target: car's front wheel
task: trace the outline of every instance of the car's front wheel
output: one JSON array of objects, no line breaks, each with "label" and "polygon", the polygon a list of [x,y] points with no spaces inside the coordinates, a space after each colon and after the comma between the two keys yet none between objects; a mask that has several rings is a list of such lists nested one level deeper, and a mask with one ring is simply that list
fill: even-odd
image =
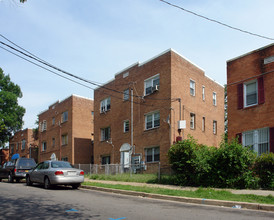
[{"label": "car's front wheel", "polygon": [[14,181],[14,179],[11,173],[8,175],[8,181],[9,183],[13,183]]},{"label": "car's front wheel", "polygon": [[48,177],[45,177],[44,182],[44,188],[46,189],[50,189],[51,187],[50,181]]},{"label": "car's front wheel", "polygon": [[29,176],[27,176],[26,179],[26,185],[28,186],[32,186],[32,183]]}]

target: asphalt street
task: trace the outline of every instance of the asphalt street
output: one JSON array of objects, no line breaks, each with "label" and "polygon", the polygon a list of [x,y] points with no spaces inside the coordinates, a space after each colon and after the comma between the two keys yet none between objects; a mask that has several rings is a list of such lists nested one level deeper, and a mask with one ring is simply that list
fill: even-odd
[{"label": "asphalt street", "polygon": [[83,189],[77,190],[73,190],[68,187],[56,187],[50,190],[44,190],[41,186],[35,185],[31,187],[26,186],[25,183],[15,183],[11,184],[6,182],[0,182],[0,198],[1,204],[0,215],[0,219],[91,219],[114,220],[146,220],[201,219],[205,220],[210,219],[244,219],[248,220],[257,219],[274,219],[274,213],[272,212],[237,209],[221,207],[199,205],[159,200],[155,199],[129,196],[109,193],[92,191]]}]

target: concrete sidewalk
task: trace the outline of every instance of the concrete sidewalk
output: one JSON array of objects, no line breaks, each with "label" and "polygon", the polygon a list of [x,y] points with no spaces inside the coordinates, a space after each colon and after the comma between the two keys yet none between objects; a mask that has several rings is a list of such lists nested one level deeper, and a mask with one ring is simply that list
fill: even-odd
[{"label": "concrete sidewalk", "polygon": [[[274,212],[274,205],[251,203],[242,202],[228,201],[208,199],[194,198],[185,197],[171,196],[155,194],[139,192],[123,190],[112,189],[100,187],[82,185],[81,188],[83,188],[100,191],[127,195],[134,196],[144,197],[156,199],[166,200],[180,202],[192,203],[204,205],[210,205],[226,207],[242,209],[249,209],[256,210],[269,211]],[[85,177],[85,182],[104,183],[106,184],[119,185],[117,184],[124,185],[140,186],[147,187],[153,187],[170,189],[183,190],[189,190],[193,191],[199,189],[194,187],[184,187],[168,185],[154,184],[141,183],[129,182],[107,181],[101,180],[92,180]],[[270,195],[274,196],[274,191],[258,190],[245,190],[223,189],[216,189],[219,190],[225,190],[229,191],[234,194],[250,194],[266,196]]]}]

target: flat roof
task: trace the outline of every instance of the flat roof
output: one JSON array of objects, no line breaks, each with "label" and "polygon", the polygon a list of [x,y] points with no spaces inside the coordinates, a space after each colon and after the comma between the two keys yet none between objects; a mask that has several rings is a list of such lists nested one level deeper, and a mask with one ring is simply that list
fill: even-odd
[{"label": "flat roof", "polygon": [[49,105],[48,109],[45,110],[40,112],[38,115],[38,116],[49,110],[51,106],[53,106],[57,104],[59,104],[70,98],[74,96],[75,97],[76,97],[92,101],[94,100],[86,97],[85,97],[73,94],[69,96],[61,100],[62,101],[58,100],[56,101],[50,105]]},{"label": "flat roof", "polygon": [[274,43],[273,43],[271,44],[270,44],[260,48],[254,50],[246,53],[244,54],[231,59],[227,60],[227,63],[238,59],[246,56],[251,54],[265,49],[274,45]]},{"label": "flat roof", "polygon": [[[124,72],[125,72],[131,68],[135,66],[137,66],[139,67],[146,64],[147,63],[154,60],[163,55],[171,51],[175,53],[179,56],[193,65],[204,72],[205,72],[205,70],[198,66],[198,65],[191,61],[187,58],[176,51],[174,49],[170,48],[151,58],[141,63],[139,61],[127,67],[116,73],[115,74],[114,76],[116,76]],[[96,88],[94,89],[96,90],[110,83],[116,79],[114,78],[108,81],[101,86],[99,86]],[[205,77],[207,77],[213,81],[215,82],[217,81],[213,80],[207,76]]]}]

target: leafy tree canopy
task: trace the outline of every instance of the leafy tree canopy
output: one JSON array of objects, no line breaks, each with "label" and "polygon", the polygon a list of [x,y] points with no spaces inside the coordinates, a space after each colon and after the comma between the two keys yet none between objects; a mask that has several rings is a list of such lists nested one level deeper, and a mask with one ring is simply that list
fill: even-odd
[{"label": "leafy tree canopy", "polygon": [[25,109],[23,107],[18,105],[18,98],[22,98],[22,93],[20,87],[12,82],[11,83],[9,75],[4,75],[4,71],[0,68],[0,146],[2,145],[9,140],[9,137],[15,132],[21,129],[23,124],[23,117],[25,113]]}]

